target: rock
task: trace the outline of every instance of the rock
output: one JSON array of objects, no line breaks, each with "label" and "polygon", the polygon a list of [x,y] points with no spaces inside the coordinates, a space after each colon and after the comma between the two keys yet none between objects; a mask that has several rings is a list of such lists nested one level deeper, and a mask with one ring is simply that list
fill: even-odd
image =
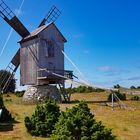
[{"label": "rock", "polygon": [[25,92],[23,98],[23,102],[32,103],[41,102],[45,100],[46,98],[50,98],[51,100],[55,100],[59,102],[63,101],[62,100],[61,97],[61,93],[60,95],[58,88],[55,86],[49,85],[45,85],[43,86],[32,86],[28,87],[28,88]]}]

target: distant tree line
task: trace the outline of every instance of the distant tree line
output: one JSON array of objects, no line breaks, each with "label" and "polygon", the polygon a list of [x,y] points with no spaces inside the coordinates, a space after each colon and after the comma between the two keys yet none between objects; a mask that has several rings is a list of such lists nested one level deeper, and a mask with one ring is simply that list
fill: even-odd
[{"label": "distant tree line", "polygon": [[131,86],[130,89],[140,89],[140,86],[134,87],[136,86]]},{"label": "distant tree line", "polygon": [[[140,86],[136,86],[138,87],[132,85],[131,87],[130,85],[130,89],[140,89]],[[118,89],[120,89],[122,87],[118,84],[117,84],[113,86],[113,88]]]},{"label": "distant tree line", "polygon": [[85,93],[98,92],[104,92],[105,90],[100,88],[96,88],[83,86],[78,86],[80,87],[68,88],[67,87],[66,92],[71,93]]}]

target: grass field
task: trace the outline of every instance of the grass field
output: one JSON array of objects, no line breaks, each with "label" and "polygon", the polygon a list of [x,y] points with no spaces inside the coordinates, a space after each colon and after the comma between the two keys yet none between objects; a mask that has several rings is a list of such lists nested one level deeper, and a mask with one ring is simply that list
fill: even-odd
[{"label": "grass field", "polygon": [[[83,100],[87,102],[91,110],[95,115],[96,120],[98,121],[102,121],[104,125],[108,127],[113,129],[113,134],[116,135],[118,140],[140,140],[140,101],[125,101],[124,103],[126,104],[127,108],[126,110],[116,107],[114,111],[112,111],[111,107],[105,106],[104,107],[105,104],[101,102],[104,101],[108,98],[107,97],[108,93],[82,93],[78,94],[73,94],[72,97],[72,102],[69,104],[60,104],[60,106],[61,110],[65,110],[66,107],[71,107],[75,105],[78,101],[79,100]],[[44,140],[47,138],[39,138],[30,136],[26,131],[26,129],[24,125],[24,118],[26,115],[30,116],[33,112],[35,108],[35,105],[28,105],[22,104],[22,98],[19,98],[14,95],[10,95],[10,97],[8,97],[4,96],[5,105],[9,110],[15,118],[17,122],[14,124],[14,128],[13,131],[1,132],[0,133],[0,140]]]}]

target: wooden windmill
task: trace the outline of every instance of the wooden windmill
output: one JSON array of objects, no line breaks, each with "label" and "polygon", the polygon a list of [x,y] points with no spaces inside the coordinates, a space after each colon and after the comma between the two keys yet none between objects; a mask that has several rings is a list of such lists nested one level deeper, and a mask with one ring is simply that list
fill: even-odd
[{"label": "wooden windmill", "polygon": [[[59,30],[54,23],[60,14],[60,11],[54,6],[52,7],[47,16],[42,20],[37,29],[30,33],[27,29],[11,10],[5,3],[3,0],[0,0],[0,16],[19,34],[22,38],[20,42],[19,40],[20,46],[20,48],[10,62],[10,63],[7,68],[11,71],[12,75],[14,75],[16,71],[20,64],[20,84],[23,85],[31,85],[35,86],[39,85],[58,84],[64,87],[64,82],[66,78],[67,77],[72,79],[72,71],[65,71],[64,68],[64,57],[61,51],[65,50],[64,49],[64,44],[66,41],[65,37],[62,34]],[[10,81],[11,77],[10,76],[2,90],[6,88]]]}]

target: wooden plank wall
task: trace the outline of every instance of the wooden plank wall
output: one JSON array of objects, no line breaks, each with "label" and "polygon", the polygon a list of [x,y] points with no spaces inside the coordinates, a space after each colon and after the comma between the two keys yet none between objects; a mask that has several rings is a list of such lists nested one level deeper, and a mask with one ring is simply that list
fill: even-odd
[{"label": "wooden plank wall", "polygon": [[23,43],[21,48],[20,51],[21,51],[20,54],[20,69],[21,77],[20,79],[21,85],[36,85],[37,81],[37,73],[38,65],[37,67],[38,59],[38,50],[39,44],[38,39],[33,39],[35,40],[29,40],[31,41],[25,42]]}]

